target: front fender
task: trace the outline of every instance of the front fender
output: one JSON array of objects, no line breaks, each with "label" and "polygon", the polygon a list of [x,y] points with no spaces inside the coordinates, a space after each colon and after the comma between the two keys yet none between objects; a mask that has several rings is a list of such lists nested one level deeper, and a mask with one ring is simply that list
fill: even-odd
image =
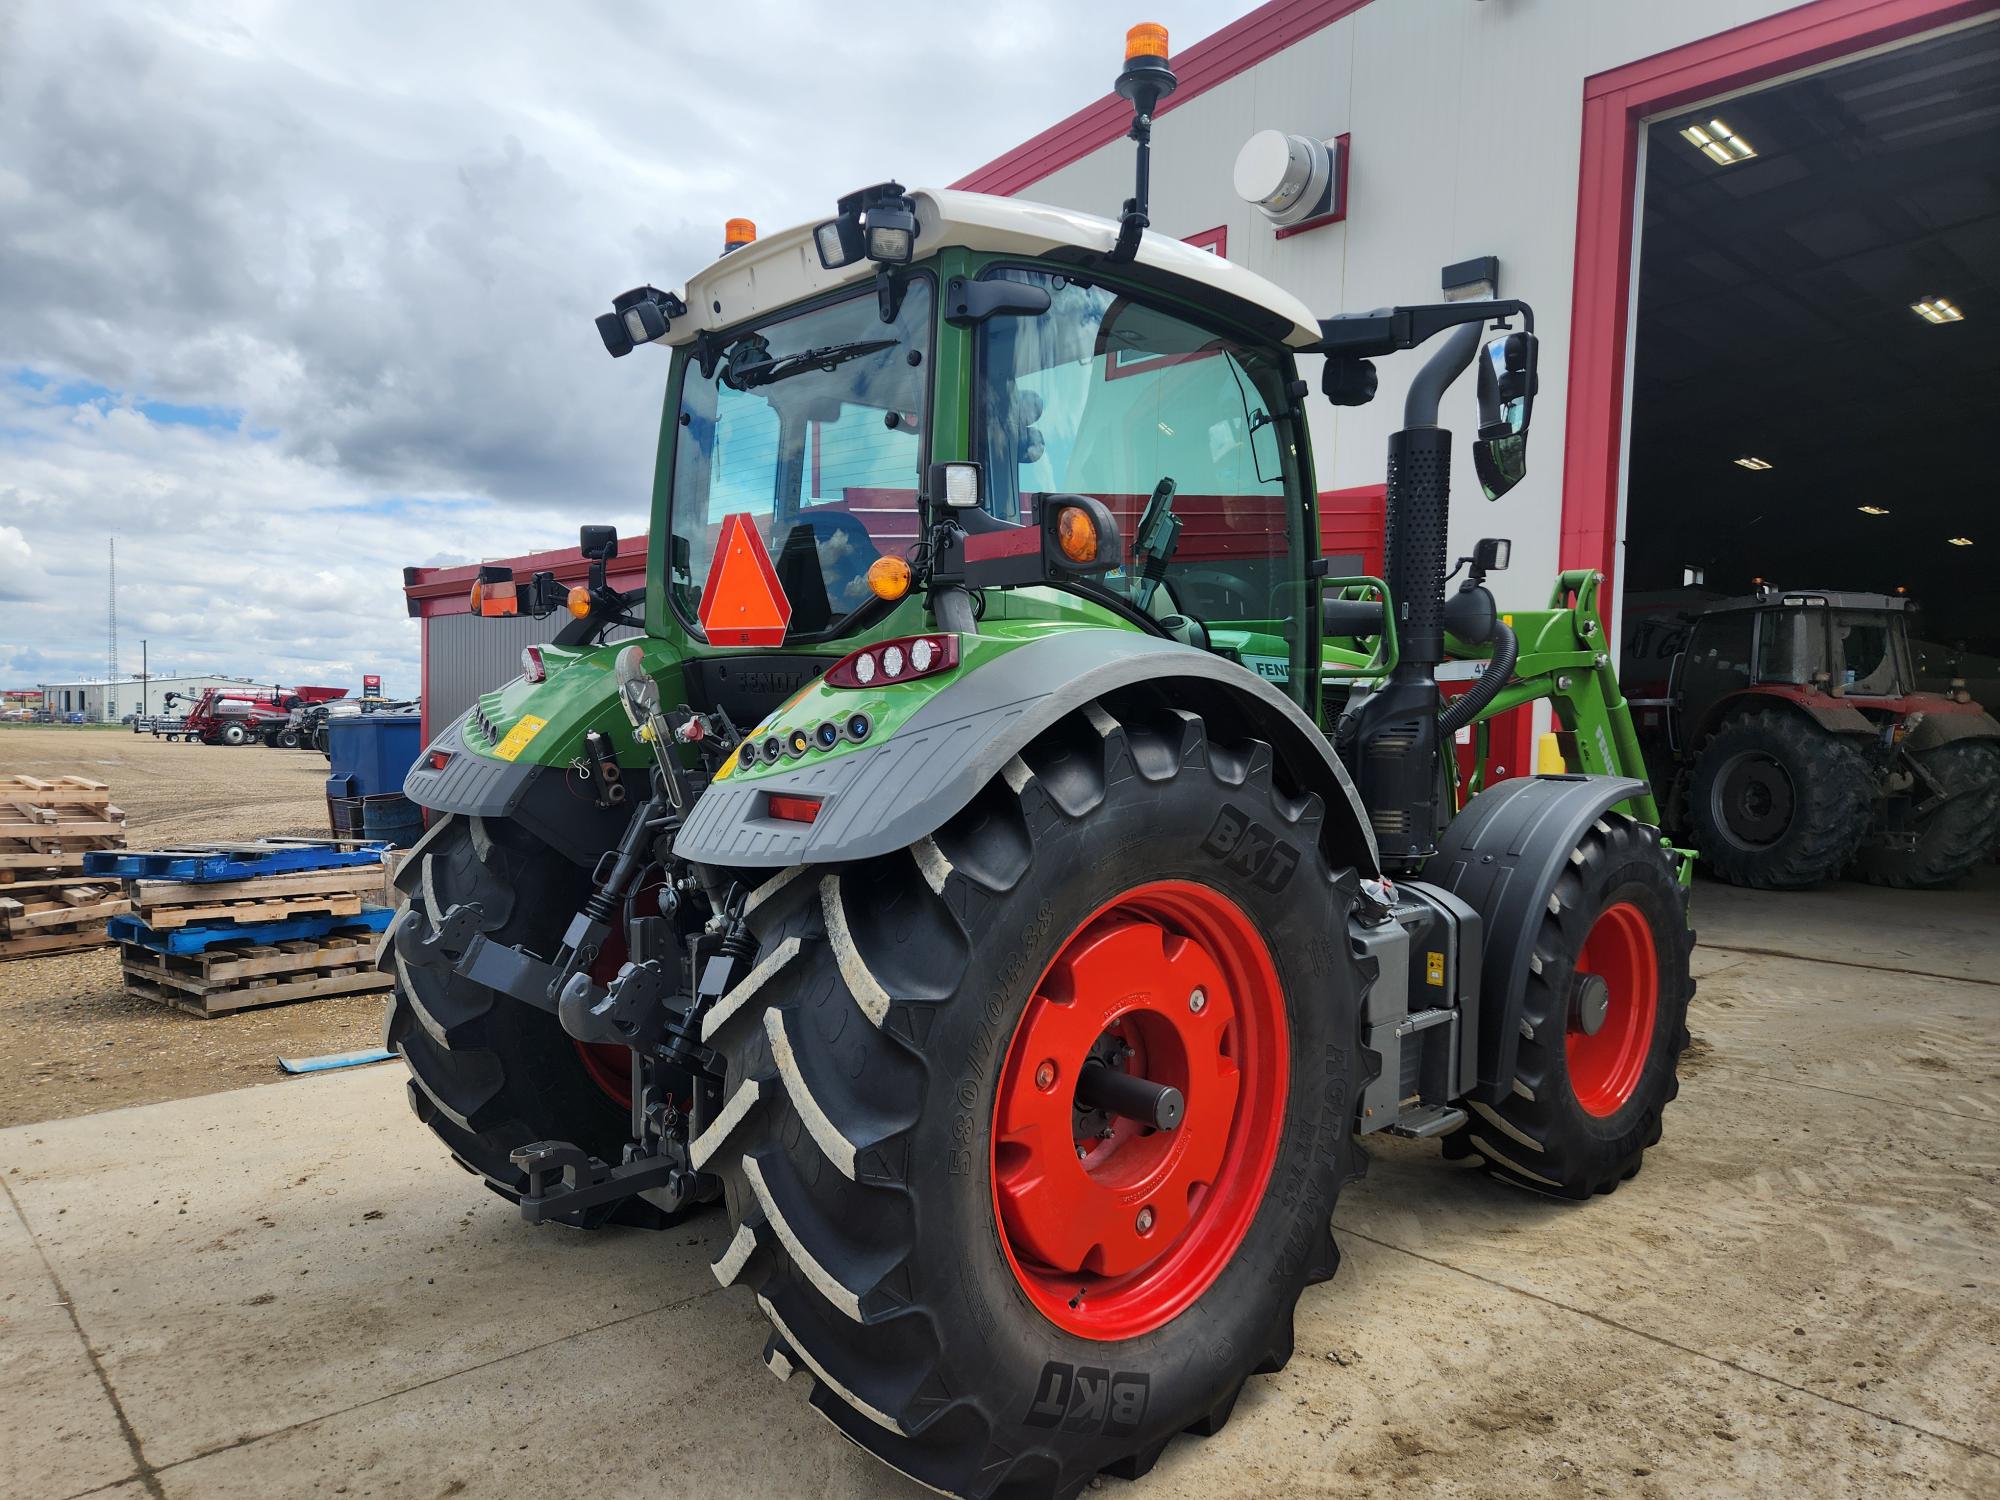
[{"label": "front fender", "polygon": [[[1375,842],[1350,780],[1321,733],[1294,703],[1250,671],[1211,653],[1135,632],[1102,627],[1054,631],[995,655],[943,687],[880,742],[749,779],[720,778],[702,795],[676,840],[675,853],[699,864],[761,868],[870,858],[910,846],[957,813],[1041,732],[1105,694],[1144,683],[1161,683],[1171,701],[1231,730],[1266,740],[1296,787],[1319,794],[1326,807],[1326,838],[1336,860],[1372,875],[1380,869]],[[768,799],[773,793],[818,799],[820,811],[810,824],[769,817]],[[798,712],[815,719],[823,706],[806,702]],[[831,699],[839,690],[816,690]]]},{"label": "front fender", "polygon": [[1628,797],[1645,790],[1645,782],[1621,777],[1568,775],[1519,778],[1504,781],[1472,798],[1446,829],[1438,851],[1426,864],[1423,878],[1452,892],[1480,913],[1485,937],[1479,991],[1477,1099],[1500,1104],[1512,1082],[1520,1040],[1520,1021],[1533,945],[1552,891],[1570,855],[1593,822]]}]

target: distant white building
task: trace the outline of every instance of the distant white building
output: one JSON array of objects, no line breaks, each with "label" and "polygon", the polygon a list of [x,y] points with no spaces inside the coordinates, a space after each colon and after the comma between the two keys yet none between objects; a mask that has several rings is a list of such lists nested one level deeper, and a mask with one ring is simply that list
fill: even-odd
[{"label": "distant white building", "polygon": [[172,693],[191,699],[210,687],[228,690],[252,689],[260,684],[246,678],[216,675],[153,676],[148,679],[132,678],[111,683],[103,680],[40,684],[44,706],[58,721],[80,712],[88,723],[117,720],[131,714],[154,715],[185,711],[186,704],[177,702],[171,710],[165,706],[165,694]]}]

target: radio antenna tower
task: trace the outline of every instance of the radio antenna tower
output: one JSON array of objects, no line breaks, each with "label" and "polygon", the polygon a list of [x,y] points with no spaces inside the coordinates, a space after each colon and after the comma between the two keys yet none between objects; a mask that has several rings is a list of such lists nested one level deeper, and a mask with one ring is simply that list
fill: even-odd
[{"label": "radio antenna tower", "polygon": [[108,539],[109,553],[108,658],[108,669],[106,703],[106,721],[116,723],[119,717],[118,690],[118,659],[115,536]]}]

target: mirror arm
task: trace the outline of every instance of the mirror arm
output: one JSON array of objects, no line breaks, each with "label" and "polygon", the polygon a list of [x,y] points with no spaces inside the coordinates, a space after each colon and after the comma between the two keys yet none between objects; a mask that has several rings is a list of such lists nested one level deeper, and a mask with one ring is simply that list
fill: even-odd
[{"label": "mirror arm", "polygon": [[1322,339],[1300,351],[1349,358],[1373,358],[1417,347],[1445,329],[1467,323],[1481,323],[1517,316],[1521,317],[1526,331],[1533,332],[1533,314],[1530,305],[1517,299],[1494,300],[1395,307],[1366,314],[1351,314],[1320,320]]}]

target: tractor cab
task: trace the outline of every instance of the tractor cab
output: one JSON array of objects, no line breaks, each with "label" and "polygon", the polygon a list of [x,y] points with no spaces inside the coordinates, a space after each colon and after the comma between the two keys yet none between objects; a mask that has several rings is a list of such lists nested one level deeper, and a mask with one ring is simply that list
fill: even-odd
[{"label": "tractor cab", "polygon": [[1711,605],[1692,620],[1684,647],[1674,665],[1670,694],[1676,701],[1677,735],[1699,734],[1735,694],[1755,688],[1786,696],[1821,695],[1872,712],[1909,712],[1915,676],[1906,625],[1911,604],[1904,596],[1842,591],[1783,589],[1760,586],[1756,594]]}]

